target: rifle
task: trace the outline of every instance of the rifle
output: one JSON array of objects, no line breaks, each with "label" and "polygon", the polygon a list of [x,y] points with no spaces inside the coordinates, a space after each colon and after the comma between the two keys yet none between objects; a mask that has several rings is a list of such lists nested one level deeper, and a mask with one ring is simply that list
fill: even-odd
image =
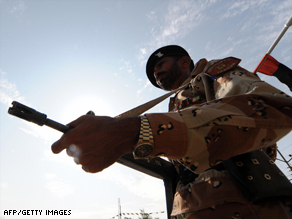
[{"label": "rifle", "polygon": [[[175,189],[177,181],[177,173],[173,165],[168,161],[158,157],[153,158],[149,163],[146,159],[134,159],[133,154],[129,153],[124,155],[116,161],[121,164],[156,178],[164,180],[165,191],[166,197],[166,202],[168,218],[170,218],[170,214],[172,209],[173,198],[175,193]],[[12,105],[8,110],[9,114],[41,126],[45,125],[49,127],[57,130],[61,132],[65,133],[71,129],[67,126],[62,124],[48,118],[46,114],[39,112],[34,109],[13,100]],[[95,115],[93,111],[89,111],[86,115]]]}]

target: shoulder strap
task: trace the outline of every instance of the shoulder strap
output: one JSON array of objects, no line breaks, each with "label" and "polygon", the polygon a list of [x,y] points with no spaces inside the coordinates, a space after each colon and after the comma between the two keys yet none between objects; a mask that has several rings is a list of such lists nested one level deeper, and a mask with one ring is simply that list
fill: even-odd
[{"label": "shoulder strap", "polygon": [[[157,98],[150,101],[132,109],[121,114],[115,117],[116,118],[134,116],[138,116],[155,106],[173,94],[187,87],[188,86],[191,79],[188,79],[182,86],[177,89],[170,92]],[[192,75],[198,74],[198,73],[202,72],[204,68],[207,63],[207,60],[205,59],[200,59],[196,64],[192,73]]]}]

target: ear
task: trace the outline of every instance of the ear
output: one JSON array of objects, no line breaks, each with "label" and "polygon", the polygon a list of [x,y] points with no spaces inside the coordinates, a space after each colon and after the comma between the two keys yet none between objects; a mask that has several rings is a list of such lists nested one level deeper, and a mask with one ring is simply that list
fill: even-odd
[{"label": "ear", "polygon": [[187,56],[184,56],[180,59],[182,67],[185,68],[189,68],[189,66],[191,63],[191,58]]}]

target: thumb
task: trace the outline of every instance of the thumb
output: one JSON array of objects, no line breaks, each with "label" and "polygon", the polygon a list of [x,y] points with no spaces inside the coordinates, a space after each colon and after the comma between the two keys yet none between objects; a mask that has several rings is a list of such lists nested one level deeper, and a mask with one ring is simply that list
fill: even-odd
[{"label": "thumb", "polygon": [[[74,130],[69,130],[69,131],[62,135],[62,136],[59,140],[52,144],[51,149],[53,153],[57,154],[59,153],[70,146],[72,139],[72,134],[69,134]],[[88,117],[92,118],[92,116],[82,116],[77,119],[73,121],[66,125],[72,129],[76,127],[82,123],[86,120],[88,119]]]}]

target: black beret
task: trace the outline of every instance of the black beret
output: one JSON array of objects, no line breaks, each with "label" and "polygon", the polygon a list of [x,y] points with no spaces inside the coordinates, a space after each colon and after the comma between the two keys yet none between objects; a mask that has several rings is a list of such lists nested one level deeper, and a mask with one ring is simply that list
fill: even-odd
[{"label": "black beret", "polygon": [[176,45],[171,45],[163,47],[162,47],[153,52],[149,58],[146,65],[146,71],[148,78],[153,85],[159,88],[160,88],[157,84],[154,75],[154,68],[157,63],[162,59],[166,57],[173,56],[186,56],[190,57],[187,51],[181,47]]}]

